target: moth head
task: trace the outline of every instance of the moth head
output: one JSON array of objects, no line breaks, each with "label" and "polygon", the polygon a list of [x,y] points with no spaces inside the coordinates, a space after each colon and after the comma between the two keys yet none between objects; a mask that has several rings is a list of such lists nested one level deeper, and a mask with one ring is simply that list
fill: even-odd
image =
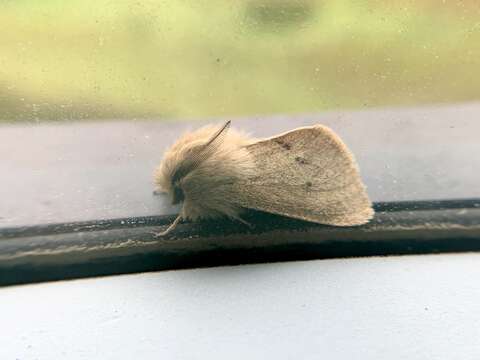
[{"label": "moth head", "polygon": [[196,169],[207,159],[217,151],[230,125],[229,121],[220,128],[213,126],[204,127],[194,132],[187,133],[177,140],[166,152],[162,161],[156,170],[154,178],[157,190],[168,193],[174,205],[183,202],[185,198],[183,183],[187,180],[189,175]]}]

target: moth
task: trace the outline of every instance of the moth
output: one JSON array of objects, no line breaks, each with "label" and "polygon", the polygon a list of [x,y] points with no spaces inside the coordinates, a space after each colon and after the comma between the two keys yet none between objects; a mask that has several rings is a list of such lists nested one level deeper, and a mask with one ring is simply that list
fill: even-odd
[{"label": "moth", "polygon": [[248,208],[321,224],[337,226],[352,226],[366,224],[373,216],[374,212],[353,155],[339,137],[330,129],[321,125],[303,127],[262,140],[253,139],[244,133],[230,128],[231,122],[227,121],[222,127],[208,126],[186,134],[177,140],[166,152],[163,159],[155,172],[154,179],[158,191],[167,193],[174,204],[182,204],[181,211],[173,223],[164,231],[156,235],[162,236],[168,234],[181,220],[197,220],[227,217],[243,222],[242,213]]}]

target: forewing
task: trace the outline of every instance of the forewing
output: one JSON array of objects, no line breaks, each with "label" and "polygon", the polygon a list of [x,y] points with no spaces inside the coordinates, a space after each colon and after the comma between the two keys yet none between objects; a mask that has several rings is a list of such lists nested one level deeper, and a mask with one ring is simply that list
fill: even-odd
[{"label": "forewing", "polygon": [[249,178],[237,188],[239,202],[245,207],[324,224],[340,226],[350,226],[364,224],[374,215],[371,204],[361,179],[354,157],[346,146],[333,131],[325,127],[317,126],[301,128],[287,133],[251,144],[247,148],[255,160],[256,170],[255,176]]}]

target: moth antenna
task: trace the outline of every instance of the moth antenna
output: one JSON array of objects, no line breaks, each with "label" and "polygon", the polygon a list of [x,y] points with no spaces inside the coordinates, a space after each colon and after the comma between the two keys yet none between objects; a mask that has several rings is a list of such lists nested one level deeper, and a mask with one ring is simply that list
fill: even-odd
[{"label": "moth antenna", "polygon": [[191,168],[192,169],[196,168],[199,164],[211,156],[219,147],[222,143],[224,138],[227,133],[231,123],[230,119],[214,134],[211,137],[206,144],[202,146],[202,149],[198,153],[193,156]]},{"label": "moth antenna", "polygon": [[182,216],[180,215],[178,215],[176,219],[172,222],[166,230],[158,233],[155,233],[155,237],[161,237],[166,235],[176,228],[176,227],[181,220],[182,220]]},{"label": "moth antenna", "polygon": [[205,147],[209,146],[212,143],[222,135],[226,134],[227,131],[231,124],[231,120],[228,120],[211,138],[206,144]]},{"label": "moth antenna", "polygon": [[188,162],[186,166],[181,167],[173,174],[172,179],[172,183],[180,179],[190,172],[195,169],[204,161],[213,155],[218,148],[220,147],[225,136],[231,123],[230,119],[218,130],[211,136],[209,140],[198,149],[191,157]]}]

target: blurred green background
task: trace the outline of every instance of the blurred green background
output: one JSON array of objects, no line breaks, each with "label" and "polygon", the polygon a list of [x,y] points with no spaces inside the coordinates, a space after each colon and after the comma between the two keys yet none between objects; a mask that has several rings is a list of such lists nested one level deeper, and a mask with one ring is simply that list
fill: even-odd
[{"label": "blurred green background", "polygon": [[373,1],[258,0],[244,1],[222,0],[118,1],[96,0],[0,0],[0,121],[28,121],[115,118],[190,118],[309,112],[341,108],[357,108],[469,101],[480,99],[480,2],[476,0],[462,1],[405,0]]}]

